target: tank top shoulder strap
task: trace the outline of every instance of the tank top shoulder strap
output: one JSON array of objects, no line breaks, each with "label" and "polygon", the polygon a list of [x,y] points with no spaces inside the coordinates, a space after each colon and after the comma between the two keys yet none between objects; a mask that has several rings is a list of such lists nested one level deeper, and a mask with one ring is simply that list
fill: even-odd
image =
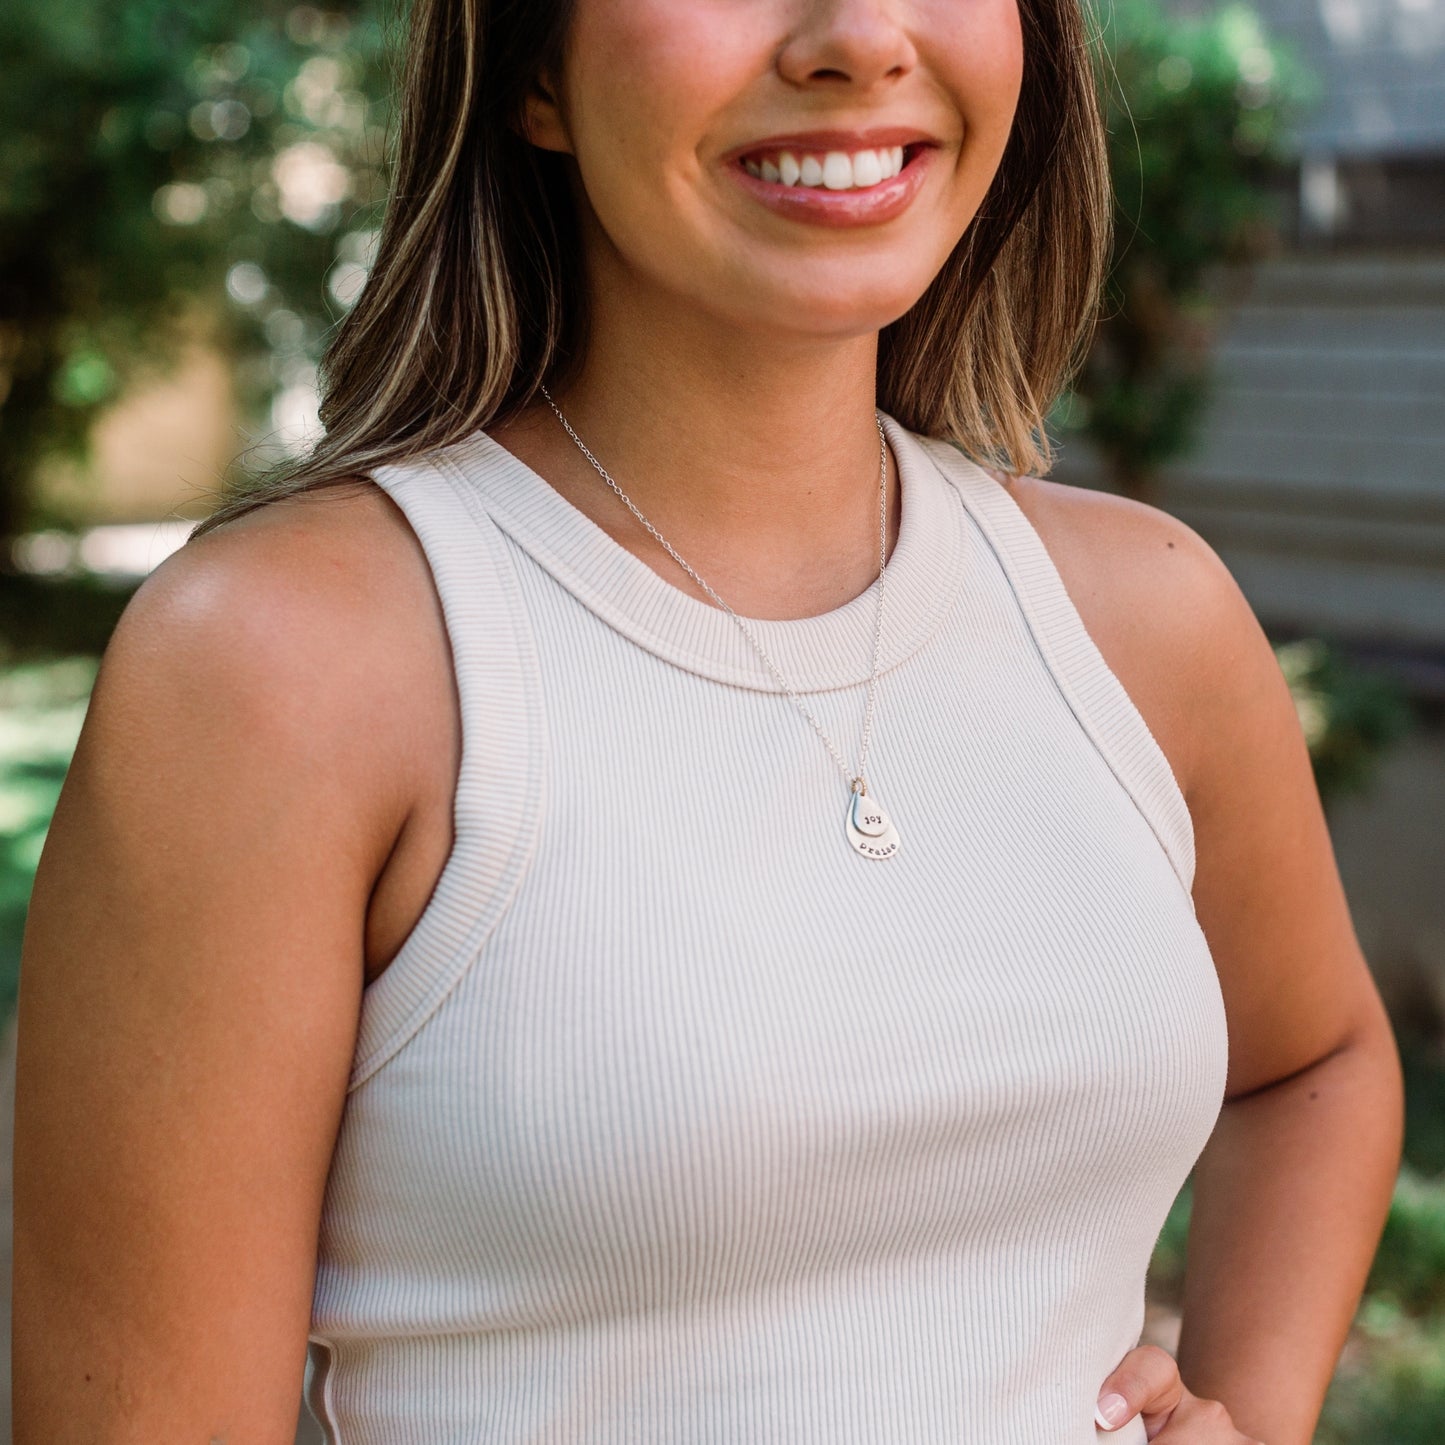
[{"label": "tank top shoulder strap", "polygon": [[415,1035],[477,956],[510,901],[532,855],[539,825],[544,743],[540,677],[534,641],[508,544],[466,476],[444,448],[427,456],[373,469],[369,474],[401,509],[424,550],[443,612],[458,695],[461,725],[461,757],[453,807],[454,843],[422,916],[387,969],[364,991],[350,1087],[356,1090]]},{"label": "tank top shoulder strap", "polygon": [[940,469],[958,489],[964,503],[1001,566],[1043,660],[1076,717],[1149,824],[1191,901],[1195,864],[1194,832],[1191,815],[1173,769],[1136,705],[1095,644],[1036,528],[1006,489],[950,442],[925,436],[918,439]]}]

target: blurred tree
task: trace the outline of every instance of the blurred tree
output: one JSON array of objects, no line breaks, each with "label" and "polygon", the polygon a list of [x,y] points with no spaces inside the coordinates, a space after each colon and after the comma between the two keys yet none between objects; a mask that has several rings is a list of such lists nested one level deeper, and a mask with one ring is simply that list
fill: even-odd
[{"label": "blurred tree", "polygon": [[1217,302],[1212,282],[1221,264],[1257,257],[1275,241],[1277,215],[1271,184],[1286,156],[1288,122],[1310,93],[1310,82],[1289,55],[1270,41],[1253,11],[1235,3],[1196,18],[1173,18],[1154,0],[1115,0],[1101,46],[1117,232],[1104,313],[1086,364],[1054,414],[1059,428],[1081,432],[1098,451],[1114,484],[1126,493],[1144,499],[1157,468],[1190,448],[1209,395],[1209,354]]},{"label": "blurred tree", "polygon": [[166,366],[184,336],[201,328],[236,356],[241,396],[257,410],[270,403],[283,440],[309,425],[319,343],[364,277],[372,234],[365,218],[383,197],[386,80],[378,0],[355,0],[341,8],[197,0],[185,6],[142,0],[116,5],[94,0],[10,0],[0,11],[0,539],[52,520],[37,514],[26,487],[40,459],[55,452],[83,454],[91,422],[137,372]]}]

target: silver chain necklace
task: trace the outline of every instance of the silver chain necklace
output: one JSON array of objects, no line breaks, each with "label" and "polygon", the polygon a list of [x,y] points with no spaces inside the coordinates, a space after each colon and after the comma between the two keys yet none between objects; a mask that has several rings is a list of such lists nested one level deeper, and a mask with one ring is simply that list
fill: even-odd
[{"label": "silver chain necklace", "polygon": [[857,854],[869,859],[883,859],[897,855],[900,836],[886,813],[867,790],[865,768],[879,667],[883,613],[886,541],[886,502],[887,446],[881,419],[875,411],[875,422],[880,438],[880,517],[878,606],[873,655],[873,668],[869,681],[858,772],[852,776],[835,745],[777,668],[742,618],[687,564],[636,507],[580,439],[544,385],[539,388],[564,429],[590,463],[651,534],[708,594],[732,617],[782,687],[825,743],[849,786],[850,797],[845,817],[845,835]]}]

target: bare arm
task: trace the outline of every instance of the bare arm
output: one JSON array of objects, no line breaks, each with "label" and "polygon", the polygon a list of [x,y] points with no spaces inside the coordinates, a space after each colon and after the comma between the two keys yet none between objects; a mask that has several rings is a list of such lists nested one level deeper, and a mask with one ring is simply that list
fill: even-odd
[{"label": "bare arm", "polygon": [[[1193,530],[1158,509],[1083,489],[1021,477],[1010,486],[1044,539],[1092,635],[1142,711],[1183,784],[1194,824],[1197,864],[1192,895],[1225,995],[1230,1065],[1221,1117],[1196,1167],[1178,1374],[1193,1395],[1224,1404],[1237,1430],[1272,1445],[1308,1445],[1384,1224],[1402,1151],[1403,1087],[1393,1035],[1352,925],[1293,699],[1267,639],[1225,565]],[[1151,1361],[1118,1372],[1132,1401],[1146,1397]],[[1227,1421],[1210,1424],[1231,1439]]]},{"label": "bare arm", "polygon": [[66,1438],[98,1445],[164,1441],[290,1443],[294,1434],[314,1278],[320,1205],[351,1062],[362,982],[364,922],[371,885],[406,814],[404,772],[378,757],[377,679],[358,618],[361,598],[334,556],[225,529],[182,550],[142,586],[109,645],[39,866],[25,933],[19,1006],[13,1351],[16,1445]]},{"label": "bare arm", "polygon": [[1210,624],[1200,680],[1198,745],[1189,800],[1195,820],[1198,867],[1194,891],[1198,916],[1218,966],[1229,1018],[1230,1063],[1224,1110],[1195,1172],[1179,1365],[1182,1378],[1194,1393],[1223,1400],[1239,1427],[1272,1445],[1308,1445],[1384,1226],[1401,1156],[1404,1090],[1392,1031],[1354,932],[1293,699],[1270,646],[1222,565],[1210,554],[1197,562],[1202,572],[1195,604]]}]

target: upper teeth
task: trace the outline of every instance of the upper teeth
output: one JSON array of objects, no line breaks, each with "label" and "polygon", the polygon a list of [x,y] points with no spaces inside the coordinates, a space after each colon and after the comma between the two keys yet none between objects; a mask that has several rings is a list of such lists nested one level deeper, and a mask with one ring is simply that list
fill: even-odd
[{"label": "upper teeth", "polygon": [[745,159],[744,164],[749,173],[766,181],[839,190],[871,186],[897,175],[903,167],[904,147],[900,146],[855,152],[832,151],[822,154],[808,154],[785,150],[775,154],[756,154]]}]

